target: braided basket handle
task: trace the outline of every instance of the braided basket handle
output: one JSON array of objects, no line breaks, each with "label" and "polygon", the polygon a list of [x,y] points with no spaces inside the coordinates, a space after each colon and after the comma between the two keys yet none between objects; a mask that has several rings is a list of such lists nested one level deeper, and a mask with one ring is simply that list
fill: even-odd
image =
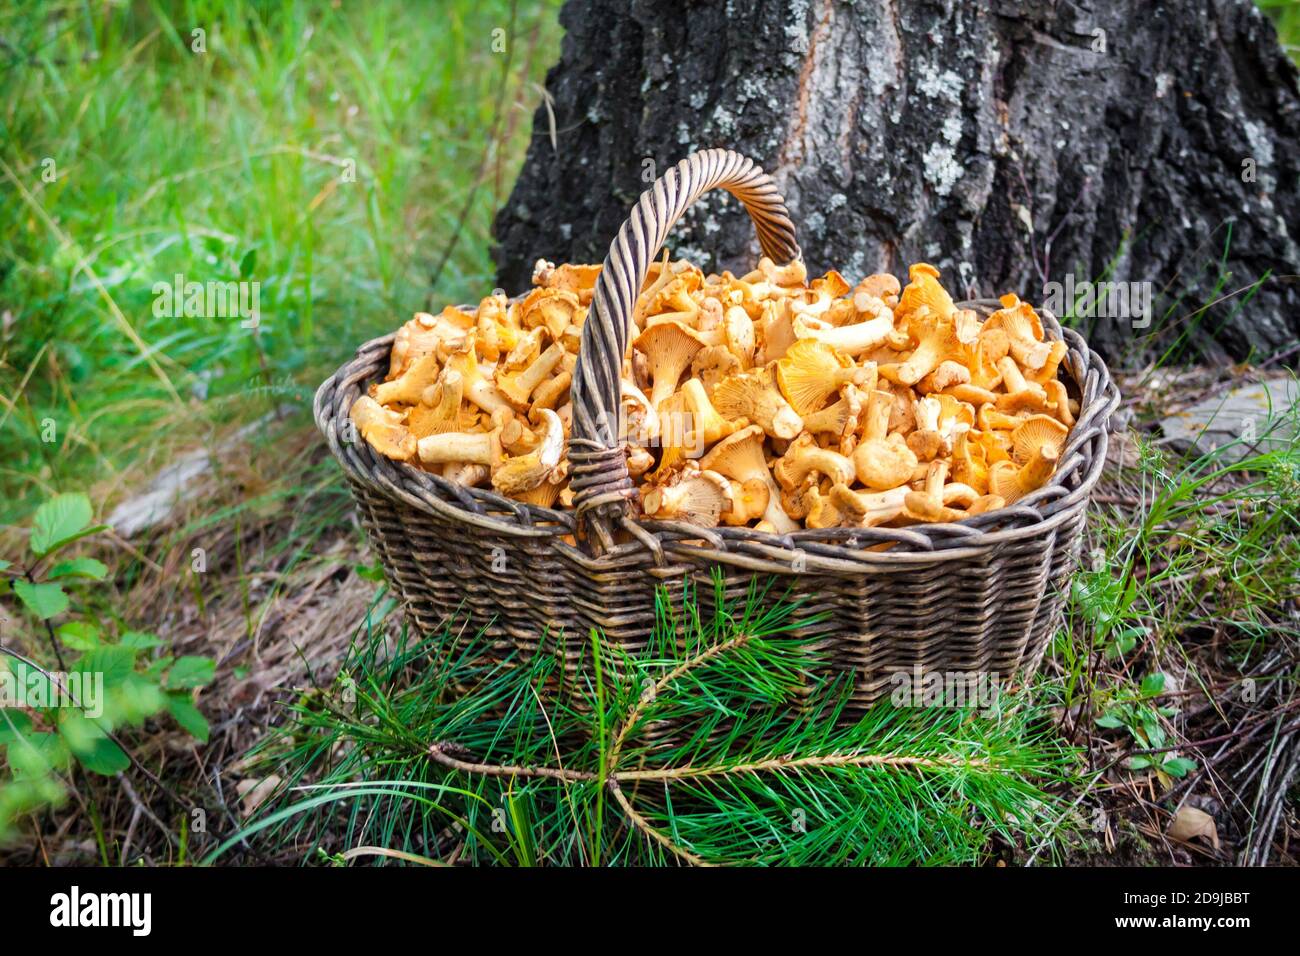
[{"label": "braided basket handle", "polygon": [[801,257],[787,208],[771,177],[750,160],[731,150],[711,149],[691,154],[673,167],[644,192],[613,240],[594,289],[592,306],[583,327],[579,354],[571,385],[573,416],[569,455],[571,488],[577,514],[596,532],[604,548],[610,546],[609,527],[625,517],[634,486],[628,473],[621,432],[621,372],[631,330],[636,299],[669,231],[690,205],[708,190],[722,187],[742,202],[752,218],[763,253],[781,265]]}]

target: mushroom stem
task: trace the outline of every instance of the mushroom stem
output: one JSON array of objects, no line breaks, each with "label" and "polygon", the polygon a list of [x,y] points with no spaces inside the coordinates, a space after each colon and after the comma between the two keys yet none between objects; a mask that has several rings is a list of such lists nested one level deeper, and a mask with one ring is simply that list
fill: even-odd
[{"label": "mushroom stem", "polygon": [[419,440],[417,444],[419,457],[425,464],[471,463],[492,466],[501,459],[500,428],[484,433],[452,432],[430,435]]},{"label": "mushroom stem", "polygon": [[527,409],[533,391],[546,380],[565,357],[567,353],[562,344],[554,342],[524,370],[517,373],[498,376],[497,388],[520,411]]},{"label": "mushroom stem", "polygon": [[831,501],[843,512],[853,525],[864,527],[872,527],[882,524],[899,516],[903,510],[904,499],[909,490],[906,486],[902,486],[875,494],[860,494],[853,491],[844,484],[835,484],[831,490]]},{"label": "mushroom stem", "polygon": [[867,321],[841,326],[825,326],[821,323],[815,324],[803,315],[793,319],[793,328],[796,338],[803,339],[810,338],[815,339],[847,355],[856,356],[880,345],[894,329],[892,314],[883,314]]}]

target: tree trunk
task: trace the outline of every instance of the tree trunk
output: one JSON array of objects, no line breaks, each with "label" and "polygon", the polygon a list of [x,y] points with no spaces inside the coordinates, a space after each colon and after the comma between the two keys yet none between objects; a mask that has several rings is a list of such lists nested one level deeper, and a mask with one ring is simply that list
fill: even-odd
[{"label": "tree trunk", "polygon": [[[1286,354],[1300,337],[1300,83],[1267,18],[1245,0],[947,0],[777,0],[684,4],[658,0],[569,0],[560,15],[567,32],[560,61],[547,76],[552,109],[538,108],[525,166],[495,225],[499,283],[513,292],[525,288],[535,259],[600,262],[628,209],[653,176],[692,150],[725,145],[749,155],[774,174],[790,205],[810,271],[838,268],[852,281],[877,270],[903,273],[912,261],[933,261],[956,293],[988,295],[1014,291],[1035,302],[1094,279],[1152,283],[1152,325],[1116,316],[1117,304],[1078,308],[1080,327],[1112,358],[1141,356],[1182,338],[1213,360]],[[697,204],[669,239],[675,252],[709,268],[749,268],[758,250],[740,205],[716,192]]]}]

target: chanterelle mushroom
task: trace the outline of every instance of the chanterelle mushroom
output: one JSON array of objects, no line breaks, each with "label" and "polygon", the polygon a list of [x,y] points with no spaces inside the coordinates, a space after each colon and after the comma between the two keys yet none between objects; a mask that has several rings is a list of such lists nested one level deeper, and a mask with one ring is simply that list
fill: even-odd
[{"label": "chanterelle mushroom", "polygon": [[533,391],[545,381],[566,357],[567,353],[562,344],[556,342],[551,345],[535,360],[524,369],[514,372],[503,372],[499,370],[496,376],[496,387],[516,409],[522,411],[528,408]]},{"label": "chanterelle mushroom", "polygon": [[753,520],[761,518],[767,508],[770,496],[769,485],[761,479],[753,478],[743,481],[731,481],[730,507],[722,513],[722,522],[728,525],[738,526],[747,524]]},{"label": "chanterelle mushroom", "polygon": [[944,360],[937,367],[917,383],[916,390],[924,395],[934,392],[941,392],[954,387],[970,384],[970,370],[958,361]]},{"label": "chanterelle mushroom", "polygon": [[997,363],[1003,377],[1003,384],[1007,393],[998,397],[995,405],[999,411],[1011,414],[1027,411],[1040,412],[1047,410],[1047,397],[1043,387],[1024,378],[1015,360],[1010,356],[1006,356]]},{"label": "chanterelle mushroom", "polygon": [[1002,309],[995,312],[985,321],[984,326],[988,330],[1000,329],[1004,331],[1009,341],[1010,353],[1021,366],[1030,369],[1041,369],[1051,354],[1051,346],[1043,341],[1044,331],[1040,319],[1030,305],[1022,302],[1012,293],[1001,297]]},{"label": "chanterelle mushroom", "polygon": [[[419,457],[426,464],[469,463],[495,468],[501,463],[503,452],[500,440],[501,425],[499,416],[490,432],[448,432],[426,436],[418,441],[417,446]],[[511,414],[507,408],[497,415],[503,416]]]},{"label": "chanterelle mushroom", "polygon": [[1068,428],[1075,424],[1075,420],[1071,406],[1071,402],[1065,384],[1055,379],[1044,384],[1044,389],[1048,399],[1049,406],[1058,419]]},{"label": "chanterelle mushroom", "polygon": [[553,479],[553,472],[560,463],[564,446],[564,429],[558,415],[549,409],[541,410],[543,430],[535,449],[528,454],[509,458],[492,470],[492,485],[504,495],[514,495],[534,489],[539,485]]},{"label": "chanterelle mushroom", "polygon": [[703,470],[688,475],[673,484],[652,486],[644,493],[643,502],[645,513],[653,518],[679,520],[705,527],[716,527],[723,512],[731,507],[731,486],[725,477],[713,471]]},{"label": "chanterelle mushroom", "polygon": [[441,374],[437,383],[422,396],[421,403],[413,406],[407,413],[407,424],[417,439],[430,435],[459,430],[461,426],[461,407],[463,392],[463,378],[454,368],[446,368]]},{"label": "chanterelle mushroom", "polygon": [[854,290],[854,303],[858,311],[867,311],[866,307],[858,306],[858,296],[861,295],[882,300],[887,305],[897,306],[901,288],[899,281],[894,275],[886,273],[878,273],[865,277]]},{"label": "chanterelle mushroom", "polygon": [[996,328],[990,330],[986,323],[980,330],[973,345],[966,345],[964,363],[970,373],[970,384],[989,391],[996,389],[1002,383],[1002,375],[998,368],[998,362],[1009,353],[1009,341],[1004,331]]},{"label": "chanterelle mushroom", "polygon": [[915,454],[918,460],[929,461],[946,452],[944,437],[940,432],[940,416],[942,409],[937,397],[926,396],[918,400],[916,407],[916,430],[906,437],[907,447]]},{"label": "chanterelle mushroom", "polygon": [[[945,461],[934,461],[929,464],[923,492],[909,491],[904,497],[904,514],[911,520],[923,522],[951,522],[963,520],[967,515],[959,510],[948,507],[945,495],[945,484],[949,468]],[[962,492],[969,492],[966,500],[973,501],[976,496],[972,490],[962,486]]]},{"label": "chanterelle mushroom", "polygon": [[691,364],[692,377],[699,379],[706,389],[711,391],[718,382],[730,375],[743,370],[742,363],[726,345],[714,345],[704,347],[697,352]]},{"label": "chanterelle mushroom", "polygon": [[804,433],[791,444],[774,468],[774,473],[779,484],[787,490],[799,488],[810,474],[820,474],[835,483],[850,483],[855,473],[853,462],[848,458],[833,451],[821,448],[815,442],[810,434]]},{"label": "chanterelle mushroom", "polygon": [[541,409],[555,409],[567,396],[572,380],[572,372],[577,363],[573,355],[567,352],[553,378],[543,382],[533,390],[529,415],[535,422]]},{"label": "chanterelle mushroom", "polygon": [[723,437],[748,424],[748,420],[730,421],[724,418],[710,401],[701,382],[697,379],[690,379],[682,387],[681,391],[687,411],[691,415],[690,427],[705,444],[711,444]]},{"label": "chanterelle mushroom", "polygon": [[894,317],[886,310],[884,314],[866,321],[840,326],[817,323],[804,316],[798,316],[793,321],[793,332],[797,339],[814,339],[847,355],[857,356],[876,347],[886,340],[894,328]]},{"label": "chanterelle mushroom", "polygon": [[831,396],[845,384],[873,386],[875,381],[868,383],[868,377],[874,378],[874,366],[864,367],[858,366],[839,355],[830,347],[815,339],[801,339],[789,348],[784,356],[776,362],[777,380],[781,390],[793,409],[801,416],[820,410]]},{"label": "chanterelle mushroom", "polygon": [[505,296],[495,294],[482,300],[479,305],[476,322],[476,342],[480,355],[491,361],[497,361],[503,352],[509,352],[518,341],[522,333],[514,318],[514,311]]},{"label": "chanterelle mushroom", "polygon": [[778,533],[785,534],[798,530],[798,526],[780,507],[780,491],[769,472],[763,452],[763,429],[757,425],[752,425],[738,431],[719,442],[699,462],[703,470],[715,471],[727,477],[743,482],[753,479],[762,480],[768,489],[769,499],[763,513],[763,519],[771,523]]},{"label": "chanterelle mushroom", "polygon": [[845,516],[845,524],[852,526],[873,527],[894,519],[903,513],[904,496],[911,490],[906,486],[901,486],[875,494],[861,494],[853,491],[844,484],[833,485],[830,493],[831,501]]},{"label": "chanterelle mushroom", "polygon": [[839,442],[841,453],[850,454],[856,445],[854,434],[858,426],[864,405],[864,392],[852,385],[844,387],[838,401],[812,414],[803,417],[803,426],[806,431],[815,434],[830,434]]},{"label": "chanterelle mushroom", "polygon": [[807,270],[801,259],[796,259],[784,265],[778,266],[767,256],[760,258],[757,269],[743,277],[747,281],[754,281],[765,280],[774,286],[784,287],[799,286],[807,279]]},{"label": "chanterelle mushroom", "polygon": [[978,333],[978,325],[973,325],[956,310],[927,324],[919,331],[912,331],[917,345],[911,356],[898,366],[896,382],[906,385],[914,385],[946,360],[960,361],[965,346],[974,344]]},{"label": "chanterelle mushroom", "polygon": [[362,395],[354,402],[350,410],[350,417],[361,436],[377,451],[394,460],[409,461],[416,452],[416,438],[403,423],[401,414],[386,408],[368,396]]},{"label": "chanterelle mushroom", "polygon": [[[602,266],[595,264],[571,264],[565,263],[557,267],[553,266],[543,273],[541,284],[550,289],[556,289],[575,294],[582,305],[588,305],[592,297],[594,288]],[[534,283],[538,284],[539,275],[534,273]]]},{"label": "chanterelle mushroom", "polygon": [[953,452],[953,474],[957,481],[964,483],[982,494],[988,491],[988,468],[985,460],[983,446],[973,440],[971,431],[965,431],[957,435]]},{"label": "chanterelle mushroom", "polygon": [[560,340],[565,331],[575,320],[581,308],[577,296],[572,293],[548,288],[536,288],[519,305],[520,320],[524,328],[531,329],[542,327],[547,328],[553,342]]},{"label": "chanterelle mushroom", "polygon": [[951,297],[939,282],[940,271],[928,263],[915,263],[909,269],[909,283],[901,292],[895,314],[897,320],[906,326],[919,310],[926,309],[931,318],[940,321],[948,318],[956,309]]},{"label": "chanterelle mushroom", "polygon": [[438,359],[435,354],[430,353],[420,357],[410,364],[402,374],[394,380],[379,384],[375,389],[374,400],[383,405],[403,404],[412,405],[418,404],[427,389],[435,384],[440,370]]},{"label": "chanterelle mushroom", "polygon": [[1050,446],[1036,448],[1028,461],[1020,467],[1009,461],[998,461],[989,470],[989,489],[991,493],[1000,496],[1009,504],[1016,501],[1045,484],[1055,470],[1058,456],[1056,450]]},{"label": "chanterelle mushroom", "polygon": [[395,336],[390,358],[389,379],[397,378],[415,361],[425,355],[437,353],[441,347],[453,349],[462,347],[467,333],[473,326],[473,318],[453,307],[449,307],[437,316],[426,313],[418,313],[398,330]]},{"label": "chanterelle mushroom", "polygon": [[[649,515],[783,533],[809,528],[958,520],[1002,506],[1047,481],[1063,456],[1066,437],[1081,408],[1058,375],[1069,353],[1065,342],[1044,340],[1042,321],[1030,306],[1010,296],[987,322],[953,303],[932,265],[914,265],[906,289],[887,273],[868,277],[854,288],[834,269],[810,281],[801,262],[781,267],[765,259],[749,275],[709,274],[666,255],[648,270],[632,319],[638,331],[617,372],[622,380],[622,432],[629,471]],[[358,403],[354,417],[375,450],[460,483],[494,486],[517,500],[572,508],[563,448],[575,418],[570,392],[586,318],[600,267],[541,262],[530,294],[514,301],[494,292],[472,310],[450,307],[438,315],[419,314],[396,334],[386,382],[369,386],[371,399]]]},{"label": "chanterelle mushroom", "polygon": [[803,509],[805,513],[805,523],[809,528],[822,529],[841,526],[846,522],[846,516],[828,493],[824,495],[816,484],[808,486],[803,495]]},{"label": "chanterelle mushroom", "polygon": [[1068,345],[1062,340],[1051,340],[1049,344],[1048,356],[1042,368],[1030,371],[1026,376],[1028,380],[1044,386],[1051,383],[1060,384],[1057,374],[1060,364],[1068,353]]},{"label": "chanterelle mushroom", "polygon": [[649,363],[652,385],[651,404],[656,408],[676,390],[683,371],[688,367],[696,353],[703,347],[703,343],[696,333],[676,322],[665,322],[650,326],[635,339],[634,346],[645,354]]},{"label": "chanterelle mushroom", "polygon": [[749,372],[733,375],[719,382],[714,388],[713,405],[723,417],[732,420],[744,418],[754,423],[773,438],[792,439],[802,431],[802,419],[781,394],[768,371],[756,369]]},{"label": "chanterelle mushroom", "polygon": [[742,368],[750,368],[753,364],[756,346],[755,327],[753,321],[743,307],[735,304],[725,309],[724,322],[726,346],[739,362]]},{"label": "chanterelle mushroom", "polygon": [[1063,451],[1068,434],[1068,428],[1058,420],[1052,417],[1040,414],[1030,416],[1012,432],[1013,458],[1019,463],[1024,463],[1030,460],[1036,450],[1045,447],[1051,447],[1058,458]]},{"label": "chanterelle mushroom", "polygon": [[625,418],[625,437],[633,443],[646,444],[658,437],[660,431],[657,411],[643,391],[625,377],[621,382],[622,405]]},{"label": "chanterelle mushroom", "polygon": [[887,432],[894,397],[888,392],[877,390],[872,392],[865,415],[864,440],[856,447],[852,458],[858,479],[869,488],[883,490],[894,488],[907,481],[918,464],[918,460],[901,435]]},{"label": "chanterelle mushroom", "polygon": [[503,410],[513,411],[512,407],[508,401],[485,376],[477,358],[474,348],[474,336],[470,335],[467,340],[467,347],[448,356],[446,366],[458,372],[462,376],[464,398],[489,414]]}]

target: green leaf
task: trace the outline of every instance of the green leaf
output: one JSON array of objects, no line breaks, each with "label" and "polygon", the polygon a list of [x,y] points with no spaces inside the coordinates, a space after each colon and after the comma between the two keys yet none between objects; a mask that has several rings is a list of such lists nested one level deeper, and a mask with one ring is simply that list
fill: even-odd
[{"label": "green leaf", "polygon": [[1187,758],[1177,757],[1171,756],[1164,761],[1161,768],[1172,777],[1181,778],[1185,776],[1197,767],[1196,762]]},{"label": "green leaf", "polygon": [[1118,634],[1104,652],[1104,657],[1109,660],[1121,657],[1133,650],[1137,642],[1136,637],[1126,630]]},{"label": "green leaf", "polygon": [[239,265],[239,275],[240,279],[247,279],[251,277],[256,266],[257,254],[256,247],[247,250],[241,259]]},{"label": "green leaf", "polygon": [[12,708],[0,708],[0,746],[9,745],[30,730],[32,725],[31,719],[25,712]]},{"label": "green leaf", "polygon": [[129,631],[122,635],[118,645],[136,650],[150,649],[162,646],[164,642],[154,635],[145,632]]},{"label": "green leaf", "polygon": [[191,689],[204,686],[212,681],[215,675],[215,662],[209,658],[194,656],[186,656],[178,659],[166,676],[163,683],[166,688],[172,690]]},{"label": "green leaf", "polygon": [[89,498],[81,493],[57,495],[41,505],[35,513],[29,544],[34,554],[44,556],[60,545],[76,538],[91,521],[93,512]]},{"label": "green leaf", "polygon": [[175,659],[169,656],[165,656],[152,661],[145,670],[145,675],[161,682],[163,673],[169,668]]},{"label": "green leaf", "polygon": [[121,772],[129,768],[130,760],[122,749],[108,737],[99,724],[74,711],[63,711],[60,716],[59,731],[71,752],[88,771],[107,776]]},{"label": "green leaf", "polygon": [[48,576],[51,580],[63,577],[80,577],[95,580],[103,580],[107,574],[107,566],[99,560],[88,557],[81,557],[58,563],[50,571]]},{"label": "green leaf", "polygon": [[70,649],[81,651],[89,651],[101,644],[98,628],[89,622],[71,621],[58,626],[56,632],[62,643]]},{"label": "green leaf", "polygon": [[78,671],[90,674],[103,674],[104,686],[109,687],[119,684],[134,672],[134,653],[130,648],[108,645],[100,645],[89,651],[80,658],[75,666]]},{"label": "green leaf", "polygon": [[0,559],[0,571],[4,571],[11,567],[11,562],[6,560]]},{"label": "green leaf", "polygon": [[1162,672],[1154,672],[1147,675],[1143,679],[1140,686],[1140,692],[1142,696],[1155,696],[1163,691],[1166,683],[1166,675]]},{"label": "green leaf", "polygon": [[1152,766],[1152,761],[1149,755],[1139,755],[1128,758],[1127,764],[1130,769],[1137,770],[1146,769]]},{"label": "green leaf", "polygon": [[53,769],[60,769],[67,765],[68,751],[58,734],[51,732],[25,732],[8,745],[6,752],[8,764],[13,771],[15,778],[26,777],[42,777]]},{"label": "green leaf", "polygon": [[67,595],[57,583],[44,583],[34,584],[25,580],[14,581],[14,590],[24,605],[38,617],[43,620],[49,620],[68,608],[69,601]]},{"label": "green leaf", "polygon": [[167,705],[166,696],[155,680],[145,676],[133,673],[111,694],[111,708],[113,717],[123,722],[136,725],[164,709]]},{"label": "green leaf", "polygon": [[1104,728],[1120,728],[1124,726],[1123,722],[1119,717],[1112,714],[1107,714],[1095,720],[1097,726]]},{"label": "green leaf", "polygon": [[209,739],[209,723],[193,702],[189,694],[185,692],[167,694],[167,708],[180,726],[201,742],[207,743]]}]

